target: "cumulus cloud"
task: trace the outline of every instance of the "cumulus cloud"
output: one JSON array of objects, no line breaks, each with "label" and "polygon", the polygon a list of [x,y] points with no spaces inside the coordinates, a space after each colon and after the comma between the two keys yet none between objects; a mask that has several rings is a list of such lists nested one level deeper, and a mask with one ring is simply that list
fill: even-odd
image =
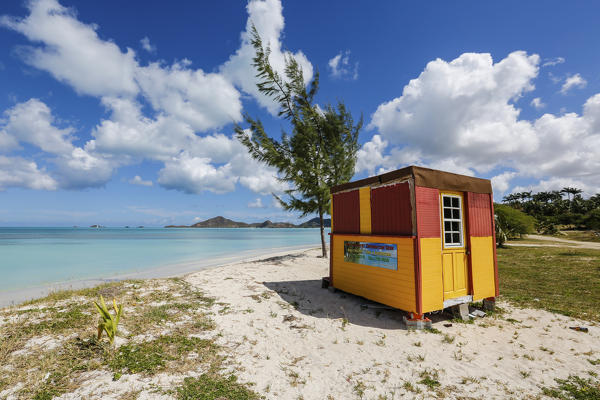
[{"label": "cumulus cloud", "polygon": [[[241,105],[240,94],[230,82],[221,75],[191,68],[191,62],[186,60],[168,65],[153,62],[146,66],[139,65],[134,51],[128,47],[124,52],[114,42],[100,38],[97,32],[97,26],[83,23],[78,20],[74,10],[62,6],[55,0],[34,0],[27,4],[30,14],[24,18],[4,16],[0,18],[0,25],[21,33],[38,46],[25,46],[20,52],[24,61],[32,66],[50,73],[57,79],[70,85],[76,92],[103,98],[135,98],[139,93],[151,104],[155,111],[173,116],[187,123],[195,130],[203,131],[241,120]],[[150,42],[142,40],[143,45]]]},{"label": "cumulus cloud", "polygon": [[36,162],[19,157],[14,159],[17,164],[15,167],[28,173],[17,174],[18,176],[31,178],[33,183],[29,184],[24,181],[18,180],[12,181],[11,186],[17,186],[35,189],[78,188],[100,186],[104,184],[111,178],[114,169],[122,160],[118,162],[72,145],[74,127],[68,127],[61,129],[54,126],[55,119],[49,107],[38,99],[31,99],[26,102],[20,103],[5,111],[6,118],[0,122],[0,138],[8,138],[8,142],[21,143],[27,143],[38,148],[44,152],[42,157],[55,167],[52,171],[38,170]]},{"label": "cumulus cloud", "polygon": [[95,25],[85,24],[77,20],[74,10],[62,6],[55,0],[38,0],[27,3],[30,13],[26,18],[20,18],[4,16],[0,17],[0,24],[24,35],[31,41],[41,45],[21,47],[21,55],[27,64],[50,73],[58,80],[70,84],[78,93],[93,95],[135,95],[138,90],[134,77],[137,64],[134,51],[128,48],[124,53],[115,43],[99,38]]},{"label": "cumulus cloud", "polygon": [[[41,149],[50,169],[38,172],[52,177],[55,186],[72,189],[101,186],[109,180],[117,168],[147,159],[164,163],[156,181],[164,187],[197,194],[206,190],[218,193],[232,191],[237,183],[261,194],[283,191],[288,187],[277,179],[276,171],[250,158],[245,148],[234,138],[209,131],[242,119],[241,95],[235,85],[256,97],[259,103],[274,113],[278,110],[273,102],[258,94],[251,59],[254,53],[250,41],[250,28],[253,22],[272,51],[270,61],[279,72],[283,73],[285,57],[293,54],[284,51],[281,40],[284,24],[280,0],[251,0],[247,7],[249,17],[239,50],[214,73],[192,67],[192,62],[186,59],[169,64],[155,61],[141,66],[133,49],[122,49],[113,41],[101,38],[98,26],[80,21],[74,9],[64,7],[55,0],[33,0],[27,6],[30,14],[23,18],[4,16],[0,18],[0,25],[23,34],[32,44],[19,52],[27,64],[44,71],[72,87],[77,93],[96,97],[108,111],[108,117],[100,120],[90,133],[91,138],[81,148],[73,145],[75,129],[71,127],[59,127],[48,106],[37,99],[32,99],[7,110],[0,122],[0,152],[5,153],[20,149],[20,143],[28,143]],[[293,53],[301,65],[307,82],[312,78],[312,66],[302,52]],[[146,36],[140,42],[145,51],[154,52],[155,48]],[[141,104],[149,105],[147,111]]]},{"label": "cumulus cloud", "polygon": [[54,190],[58,188],[58,184],[44,169],[40,169],[35,162],[19,157],[12,157],[0,156],[0,191],[4,190],[11,187],[16,187],[40,190]]},{"label": "cumulus cloud", "polygon": [[216,167],[210,163],[210,159],[194,156],[186,152],[182,152],[181,154],[166,161],[164,166],[159,172],[157,181],[165,188],[179,190],[191,194],[198,194],[204,191],[210,191],[216,193],[226,193],[234,190],[237,179],[231,172],[231,166],[227,164],[223,166]]},{"label": "cumulus cloud", "polygon": [[586,100],[581,115],[570,113],[559,116],[547,113],[532,121],[519,118],[520,111],[515,104],[524,93],[534,90],[533,80],[537,77],[539,57],[518,51],[495,63],[489,54],[466,53],[449,62],[438,59],[429,63],[421,74],[406,85],[401,96],[379,106],[373,115],[370,127],[380,131],[359,150],[358,169],[371,172],[379,166],[386,168],[414,163],[471,175],[487,173],[493,169],[508,169],[512,171],[494,177],[495,186],[501,191],[509,189],[511,179],[519,177],[557,183],[574,180],[592,192],[600,188],[600,93]]},{"label": "cumulus cloud", "polygon": [[155,53],[156,51],[156,46],[150,43],[150,41],[148,37],[145,37],[140,40],[140,43],[143,49],[150,53]]},{"label": "cumulus cloud", "polygon": [[561,88],[560,93],[565,94],[570,90],[574,88],[583,88],[587,86],[587,82],[581,75],[577,73],[566,78]]},{"label": "cumulus cloud", "polygon": [[249,203],[248,202],[248,207],[251,208],[263,208],[265,207],[262,202],[262,199],[260,198],[256,198],[255,200]]},{"label": "cumulus cloud", "polygon": [[345,52],[340,52],[335,56],[328,61],[328,64],[330,71],[331,76],[335,78],[340,78],[356,80],[358,77],[358,62],[350,63],[350,51],[346,50]]},{"label": "cumulus cloud", "polygon": [[534,98],[531,102],[530,105],[539,110],[540,109],[544,108],[546,105],[546,104],[542,102],[541,98],[537,97],[538,98]]},{"label": "cumulus cloud", "polygon": [[129,181],[130,184],[142,186],[153,186],[153,182],[150,180],[143,180],[138,174],[131,179]]},{"label": "cumulus cloud", "polygon": [[404,88],[402,96],[379,106],[373,116],[370,126],[379,130],[383,137],[392,144],[404,144],[420,149],[425,157],[454,158],[483,169],[490,166],[490,160],[526,152],[537,145],[537,139],[529,123],[518,120],[519,110],[510,102],[534,88],[531,81],[537,74],[539,57],[521,52],[515,52],[494,65],[490,54],[465,53],[449,63],[440,59],[428,63],[424,71]]},{"label": "cumulus cloud", "polygon": [[137,80],[145,96],[155,110],[168,114],[187,124],[196,131],[203,131],[241,120],[241,113],[242,107],[239,93],[228,80],[219,74],[210,73],[206,74],[201,69],[193,70],[189,68],[190,62],[184,61],[175,63],[167,68],[156,62],[138,69],[136,74]]},{"label": "cumulus cloud", "polygon": [[59,154],[70,152],[73,148],[71,136],[74,130],[70,127],[63,129],[56,128],[53,124],[55,121],[50,109],[46,104],[37,99],[30,99],[28,102],[20,103],[5,111],[6,118],[0,131],[7,137],[12,137],[13,143],[18,142],[28,143],[33,145],[48,153],[55,154]]},{"label": "cumulus cloud", "polygon": [[282,50],[283,45],[281,39],[284,26],[284,20],[282,12],[282,5],[280,0],[250,0],[247,6],[248,18],[245,31],[241,35],[241,47],[220,68],[220,72],[233,83],[238,86],[245,92],[255,97],[259,104],[264,107],[273,115],[277,113],[279,106],[271,98],[259,93],[256,85],[257,81],[256,74],[252,62],[255,52],[251,42],[251,28],[253,23],[261,37],[264,46],[268,46],[271,51],[269,60],[274,69],[284,77],[285,61],[286,56],[294,56],[302,69],[305,82],[309,82],[313,75],[313,69],[312,65],[302,51],[292,52]]},{"label": "cumulus cloud", "polygon": [[509,189],[510,185],[510,181],[517,175],[516,172],[507,171],[507,172],[502,173],[491,178],[492,186],[495,193],[501,195],[505,193]]}]

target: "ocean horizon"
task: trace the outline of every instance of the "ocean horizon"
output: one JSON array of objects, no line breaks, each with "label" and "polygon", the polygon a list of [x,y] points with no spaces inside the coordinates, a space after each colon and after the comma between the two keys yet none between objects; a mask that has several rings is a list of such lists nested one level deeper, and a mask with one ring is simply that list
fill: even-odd
[{"label": "ocean horizon", "polygon": [[86,286],[92,283],[129,278],[149,278],[179,275],[212,266],[272,252],[290,250],[320,245],[319,228],[140,228],[20,227],[1,227],[0,232],[0,270],[3,278],[0,282],[0,297],[4,305],[23,300],[23,293],[30,293],[33,298],[41,289]]}]

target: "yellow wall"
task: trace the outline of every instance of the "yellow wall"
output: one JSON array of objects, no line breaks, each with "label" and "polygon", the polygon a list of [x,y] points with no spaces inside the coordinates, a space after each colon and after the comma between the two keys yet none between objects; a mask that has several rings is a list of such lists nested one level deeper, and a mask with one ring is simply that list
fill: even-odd
[{"label": "yellow wall", "polygon": [[369,187],[359,188],[360,220],[360,234],[371,234],[371,188]]},{"label": "yellow wall", "polygon": [[422,283],[422,312],[428,312],[443,309],[443,284],[442,271],[441,238],[420,238],[420,255]]},{"label": "yellow wall", "polygon": [[470,237],[471,249],[473,287],[473,300],[480,300],[489,297],[495,297],[495,291],[494,257],[493,255],[494,247],[493,238],[491,237]]},{"label": "yellow wall", "polygon": [[[334,235],[333,262],[333,283],[336,288],[384,304],[410,312],[416,312],[413,239],[375,236],[356,236]],[[397,244],[398,269],[394,270],[378,267],[352,263],[344,261],[344,241],[356,241],[393,244]]]}]

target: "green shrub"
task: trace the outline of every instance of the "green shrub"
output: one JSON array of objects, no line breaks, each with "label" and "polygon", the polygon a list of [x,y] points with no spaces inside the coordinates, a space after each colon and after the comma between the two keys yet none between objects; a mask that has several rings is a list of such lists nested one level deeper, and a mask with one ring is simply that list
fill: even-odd
[{"label": "green shrub", "polygon": [[177,398],[181,400],[204,400],[217,399],[242,400],[251,400],[260,398],[257,394],[238,382],[235,376],[224,377],[217,375],[212,375],[204,374],[196,378],[189,377],[184,379],[183,385],[177,388]]},{"label": "green shrub", "polygon": [[583,216],[582,221],[583,224],[586,228],[598,231],[600,231],[600,208],[595,208],[597,209],[592,210]]},{"label": "green shrub", "polygon": [[499,242],[502,243],[502,237],[506,237],[508,239],[518,237],[524,234],[533,233],[536,221],[535,218],[524,213],[509,206],[501,204],[495,204],[494,207],[496,218],[497,232],[497,236],[501,236]]}]

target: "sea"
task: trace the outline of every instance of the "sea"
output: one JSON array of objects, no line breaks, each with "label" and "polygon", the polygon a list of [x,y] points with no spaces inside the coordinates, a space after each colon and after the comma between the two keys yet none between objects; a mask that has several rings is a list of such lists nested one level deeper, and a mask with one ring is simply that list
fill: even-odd
[{"label": "sea", "polygon": [[228,263],[263,255],[316,246],[320,246],[320,229],[308,228],[128,228],[24,228],[0,228],[0,307],[43,295],[52,290],[81,287],[113,280],[136,278],[150,278],[180,275],[204,268]]}]

